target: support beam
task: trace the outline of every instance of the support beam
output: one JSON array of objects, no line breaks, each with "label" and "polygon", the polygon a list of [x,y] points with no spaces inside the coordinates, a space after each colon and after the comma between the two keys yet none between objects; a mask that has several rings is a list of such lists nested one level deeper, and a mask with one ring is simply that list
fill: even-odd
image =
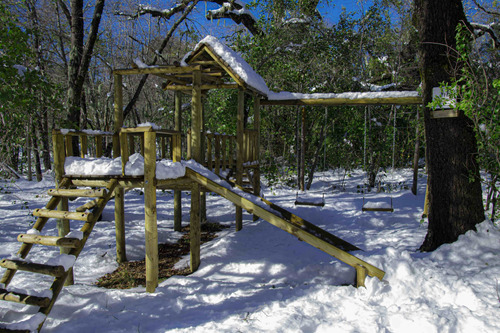
[{"label": "support beam", "polygon": [[[260,180],[260,97],[255,93],[253,94],[254,108],[254,129],[256,132],[256,145],[255,149],[256,153],[255,155],[255,159],[258,163],[257,167],[254,170],[253,183],[254,193],[256,196],[260,196],[261,187]],[[252,220],[256,221],[259,217],[256,215],[254,215]]]},{"label": "support beam", "polygon": [[[202,146],[201,136],[202,122],[202,102],[201,79],[201,71],[197,70],[193,72],[193,83],[191,109],[191,156],[197,163],[202,163],[202,156],[201,152]],[[190,233],[190,267],[192,272],[196,271],[200,264],[200,226],[201,222],[200,215],[200,199],[201,189],[199,185],[192,187],[191,196]]]},{"label": "support beam", "polygon": [[157,221],[156,198],[156,186],[155,182],[156,164],[156,134],[154,131],[144,132],[144,181],[145,219],[145,232],[146,254],[145,262],[146,264],[146,292],[154,292],[158,284],[158,244]]},{"label": "support beam", "polygon": [[[240,88],[238,91],[237,116],[237,149],[236,172],[236,184],[242,186],[243,174],[243,167],[244,145],[244,90]],[[242,208],[238,206],[236,208],[236,231],[242,230]]]},{"label": "support beam", "polygon": [[[174,231],[181,231],[182,225],[182,212],[181,191],[179,190],[174,190]],[[182,131],[182,94],[176,90],[175,95],[175,128],[173,128],[177,131]],[[179,146],[179,148],[182,152],[182,147]],[[178,142],[180,146],[181,142]]]},{"label": "support beam", "polygon": [[[124,203],[124,190],[121,186],[115,189],[115,224],[116,242],[117,262],[121,263],[126,261],[125,230]],[[123,125],[123,102],[122,75],[114,74],[114,123],[113,146],[113,158],[120,157],[121,149],[119,133]]]}]

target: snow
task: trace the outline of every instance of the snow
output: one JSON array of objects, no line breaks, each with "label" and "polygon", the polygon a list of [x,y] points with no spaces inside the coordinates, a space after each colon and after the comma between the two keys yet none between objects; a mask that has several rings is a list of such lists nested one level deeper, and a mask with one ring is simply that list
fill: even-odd
[{"label": "snow", "polygon": [[367,201],[363,206],[363,208],[372,209],[384,209],[391,208],[391,204],[389,202],[379,201]]},{"label": "snow", "polygon": [[286,100],[309,99],[346,99],[350,100],[363,99],[395,98],[412,97],[419,97],[418,92],[412,91],[393,91],[381,92],[378,91],[374,92],[355,92],[333,93],[319,93],[309,94],[289,92],[278,92],[280,93],[270,92],[267,99],[271,100]]},{"label": "snow", "polygon": [[[325,196],[325,207],[295,206],[296,190],[284,185],[262,188],[266,198],[364,250],[353,252],[355,256],[387,272],[383,281],[368,277],[365,288],[353,288],[354,272],[352,268],[260,219],[254,223],[251,215],[244,212],[243,230],[234,231],[234,205],[219,196],[207,194],[208,220],[231,226],[218,234],[218,238],[201,246],[201,264],[197,272],[189,276],[176,276],[161,282],[154,293],[146,293],[144,286],[126,290],[103,289],[94,285],[97,279],[117,267],[115,241],[113,200],[108,204],[75,265],[75,285],[64,288],[45,323],[42,332],[242,332],[500,332],[500,311],[498,291],[500,287],[500,231],[497,223],[486,221],[477,226],[477,232],[469,231],[455,243],[444,245],[432,253],[417,252],[427,232],[427,222],[420,223],[424,200],[426,176],[421,173],[417,197],[402,188],[391,192],[395,209],[393,213],[361,211],[363,199],[356,186],[364,184],[364,172],[355,169],[346,181],[345,191],[332,191],[332,185],[341,184],[342,172],[317,173],[308,196]],[[2,220],[0,259],[8,257],[20,248],[16,236],[30,228],[31,216],[21,201],[13,201],[14,195],[27,201],[30,210],[43,207],[49,199],[46,189],[53,188],[53,179],[46,178],[41,183],[18,180],[13,183],[2,181],[1,186],[11,191],[11,195],[0,194],[0,213]],[[129,260],[143,259],[145,251],[144,238],[144,195],[133,189],[125,194],[127,253]],[[157,191],[159,242],[175,242],[182,234],[173,231],[173,191]],[[33,280],[30,273],[18,272],[9,287],[19,290],[32,289],[41,294],[50,286],[51,277]],[[28,306],[1,301],[0,306],[0,322],[13,321],[19,311],[26,310]],[[59,255],[59,249],[35,245],[29,257],[38,263]],[[412,170],[394,170],[384,181],[396,185],[402,181],[411,183]],[[189,192],[183,192],[183,225],[189,222]],[[43,231],[44,235],[57,235],[56,221],[49,220]],[[384,201],[388,193],[369,193],[364,196],[367,201]],[[23,317],[30,330],[36,328],[38,318],[30,319],[36,309]],[[190,161],[185,166],[204,172],[201,167]],[[70,203],[72,208],[87,202],[80,198]],[[188,265],[189,254],[178,265]]]},{"label": "snow", "polygon": [[[121,156],[114,159],[105,157],[97,158],[66,157],[65,164],[65,174],[70,175],[99,176],[112,175],[121,175],[122,171],[121,163]],[[157,179],[174,179],[185,176],[185,167],[181,164],[182,163],[164,159],[156,162],[156,173]],[[144,158],[140,153],[136,153],[131,155],[125,167],[125,175],[130,176],[140,176],[144,175]]]}]

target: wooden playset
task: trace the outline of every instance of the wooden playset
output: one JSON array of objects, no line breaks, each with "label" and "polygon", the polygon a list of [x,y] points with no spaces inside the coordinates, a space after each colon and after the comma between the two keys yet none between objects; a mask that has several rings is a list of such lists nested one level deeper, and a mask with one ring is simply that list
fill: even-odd
[{"label": "wooden playset", "polygon": [[[214,192],[234,203],[236,207],[236,230],[242,229],[242,208],[355,268],[357,273],[356,286],[363,286],[366,275],[383,278],[384,272],[347,252],[359,250],[359,248],[317,227],[311,223],[260,197],[260,169],[259,165],[260,105],[282,104],[286,105],[395,104],[419,104],[422,100],[416,96],[400,96],[396,94],[389,96],[368,95],[363,98],[348,98],[344,96],[303,96],[291,99],[271,99],[266,86],[254,78],[258,76],[238,55],[212,37],[199,43],[182,66],[167,66],[120,69],[114,71],[115,120],[113,133],[64,130],[53,130],[53,141],[56,188],[48,192],[51,198],[44,209],[37,209],[33,214],[38,217],[31,231],[18,237],[21,247],[15,259],[1,259],[0,266],[6,269],[1,281],[0,299],[39,307],[38,330],[43,324],[65,283],[71,283],[73,264],[82,250],[107,202],[113,199],[115,208],[116,256],[118,262],[126,262],[125,237],[125,189],[144,188],[145,224],[146,292],[153,292],[158,284],[158,245],[156,191],[162,189],[174,189],[174,228],[180,228],[181,214],[181,191],[191,191],[190,214],[190,268],[195,272],[200,264],[200,225],[203,212],[203,193]],[[175,130],[163,130],[150,126],[123,128],[123,108],[122,75],[154,75],[165,80],[164,89],[175,91]],[[209,89],[237,89],[237,136],[205,133],[203,122],[203,96]],[[97,175],[93,174],[84,175],[68,174],[64,165],[73,154],[73,140],[79,140],[80,157],[94,156],[99,159],[102,155],[103,140],[113,141],[112,157],[121,159],[120,170],[114,174]],[[7,290],[17,270],[52,276],[49,296],[36,296]],[[157,174],[157,159],[170,158],[174,164],[186,160],[192,160],[198,164],[183,162],[184,176],[162,180]],[[25,259],[34,245],[59,246],[61,254],[50,264],[35,263],[37,258]],[[190,133],[181,133],[181,105],[183,93],[190,95],[191,109]],[[132,155],[139,151],[144,159],[143,173],[138,175],[127,174],[127,163]],[[244,128],[244,101],[245,93],[253,98],[253,129]],[[41,234],[47,221],[52,218],[57,219],[59,235],[49,236]],[[70,212],[68,198],[86,197],[89,201]],[[69,220],[76,224],[81,223],[79,231],[70,231]],[[224,182],[215,180],[229,172],[233,176]],[[0,330],[9,330],[8,325]]]}]

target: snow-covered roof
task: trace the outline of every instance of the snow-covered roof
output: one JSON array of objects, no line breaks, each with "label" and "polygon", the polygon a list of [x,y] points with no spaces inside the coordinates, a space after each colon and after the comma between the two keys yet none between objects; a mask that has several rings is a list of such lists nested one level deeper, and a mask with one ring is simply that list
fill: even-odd
[{"label": "snow-covered roof", "polygon": [[240,55],[213,36],[209,35],[204,38],[195,46],[194,50],[187,55],[183,60],[183,65],[189,65],[199,57],[201,53],[205,51],[227,72],[238,84],[243,85],[251,89],[256,91],[265,96],[270,92],[264,80]]}]

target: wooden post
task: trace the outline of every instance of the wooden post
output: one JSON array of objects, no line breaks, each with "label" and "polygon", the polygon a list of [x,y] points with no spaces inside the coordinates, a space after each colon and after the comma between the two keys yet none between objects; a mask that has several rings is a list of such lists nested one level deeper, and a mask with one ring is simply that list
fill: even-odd
[{"label": "wooden post", "polygon": [[158,284],[158,245],[157,222],[156,199],[156,179],[155,175],[156,169],[156,132],[153,130],[144,132],[144,189],[145,211],[145,232],[146,254],[145,263],[146,261],[146,292],[154,292]]},{"label": "wooden post", "polygon": [[[64,174],[65,153],[64,142],[65,138],[60,131],[53,130],[52,137],[53,141],[54,157],[54,164],[55,174],[56,188],[58,189]],[[57,222],[58,236],[63,237],[70,232],[70,225],[68,219],[58,219]],[[68,211],[68,198],[63,197],[59,203],[57,209],[61,211]],[[72,270],[71,270],[65,282],[65,285],[71,285],[74,283],[74,279]],[[71,250],[70,248],[60,247],[60,254],[67,254]],[[67,135],[65,139],[69,138],[66,142],[71,148],[71,136]]]},{"label": "wooden post", "polygon": [[[254,170],[254,182],[253,186],[255,195],[260,196],[261,189],[260,176],[260,98],[255,92],[253,96],[254,102],[254,126],[256,138],[255,139],[255,160],[258,163]],[[256,221],[258,218],[258,216],[254,215],[252,220]]]},{"label": "wooden post", "polygon": [[[182,225],[182,213],[181,190],[174,190],[174,231],[181,231]],[[175,94],[175,131],[182,131],[182,96],[180,91],[176,91]],[[178,140],[173,140],[173,162],[181,161],[181,155],[182,149],[180,132],[177,139]]]},{"label": "wooden post", "polygon": [[[126,256],[125,231],[124,204],[124,189],[119,187],[115,188],[115,223],[116,245],[117,262],[119,263],[127,261]],[[122,84],[122,76],[115,74],[114,77],[114,123],[113,146],[113,158],[117,158],[121,154],[119,133],[123,125],[123,107]]]},{"label": "wooden post", "polygon": [[[243,169],[244,147],[244,91],[241,87],[238,91],[237,118],[237,150],[236,173],[236,183],[241,186],[243,178]],[[242,219],[243,219],[241,207],[236,207],[236,228],[235,226],[236,231],[242,230]]]},{"label": "wooden post", "polygon": [[119,132],[120,146],[121,158],[122,176],[126,175],[125,174],[125,166],[129,159],[129,149],[127,137],[132,137],[131,135],[127,135],[127,133],[123,132]]},{"label": "wooden post", "polygon": [[103,151],[102,143],[103,145],[102,135],[98,135],[95,137],[96,151],[96,157],[98,158],[102,157]]},{"label": "wooden post", "polygon": [[[202,163],[201,144],[202,115],[201,84],[201,73],[198,69],[193,72],[193,84],[191,109],[191,156],[197,163]],[[200,198],[201,188],[198,184],[192,186],[191,205],[190,230],[190,266],[192,273],[198,269],[200,262],[200,226],[201,222],[200,215]]]},{"label": "wooden post", "polygon": [[88,142],[87,135],[83,134],[79,135],[81,147],[80,156],[81,158],[85,158],[86,153],[87,155],[88,149]]},{"label": "wooden post", "polygon": [[214,140],[215,148],[215,165],[214,172],[218,175],[220,175],[220,171],[221,157],[220,159],[221,151],[221,146],[220,141],[222,137],[221,135],[216,135],[214,136],[215,142]]},{"label": "wooden post", "polygon": [[207,145],[207,151],[206,155],[207,165],[207,169],[212,170],[214,170],[213,166],[212,151],[212,144],[214,136],[213,134],[208,134],[206,135]]},{"label": "wooden post", "polygon": [[73,156],[73,152],[72,137],[71,135],[66,135],[65,138],[65,142],[66,156]]},{"label": "wooden post", "polygon": [[222,154],[221,158],[222,164],[222,170],[225,171],[227,166],[226,155],[227,157],[227,148],[226,141],[227,136],[225,135],[221,135],[222,145]]},{"label": "wooden post", "polygon": [[356,274],[356,286],[357,288],[361,287],[365,287],[365,280],[368,272],[366,268],[364,266],[357,264],[356,266],[355,264]]},{"label": "wooden post", "polygon": [[[201,138],[201,157],[202,165],[206,165],[204,161],[208,160],[207,151],[205,148],[207,146],[206,144],[207,138],[205,124],[205,115],[203,103],[201,105],[202,116],[201,114],[201,129],[202,133]],[[205,191],[201,191],[200,194],[200,220],[204,223],[207,219],[207,213],[206,202],[207,194]]]}]

